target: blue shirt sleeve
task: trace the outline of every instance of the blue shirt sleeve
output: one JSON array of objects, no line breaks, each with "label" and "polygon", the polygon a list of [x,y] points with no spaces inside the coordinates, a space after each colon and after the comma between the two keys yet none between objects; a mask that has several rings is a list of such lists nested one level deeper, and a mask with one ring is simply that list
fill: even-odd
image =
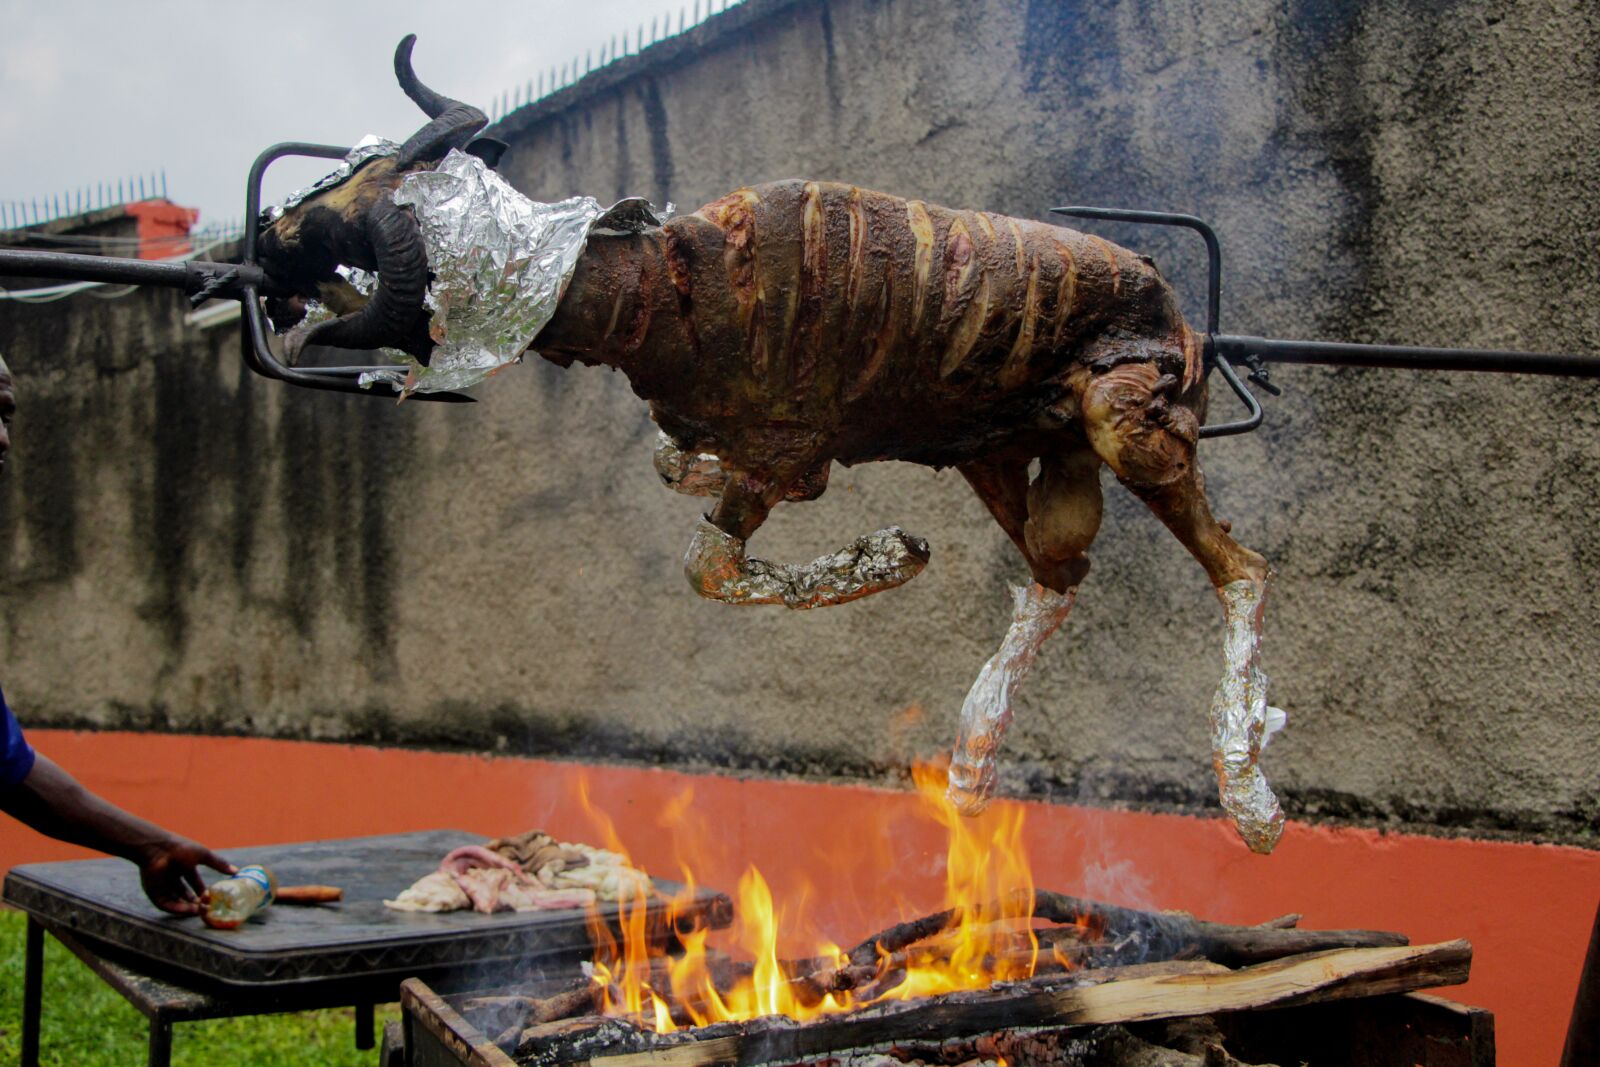
[{"label": "blue shirt sleeve", "polygon": [[35,762],[35,752],[28,743],[14,715],[5,701],[3,692],[0,692],[0,786],[11,787],[20,784],[32,770]]}]

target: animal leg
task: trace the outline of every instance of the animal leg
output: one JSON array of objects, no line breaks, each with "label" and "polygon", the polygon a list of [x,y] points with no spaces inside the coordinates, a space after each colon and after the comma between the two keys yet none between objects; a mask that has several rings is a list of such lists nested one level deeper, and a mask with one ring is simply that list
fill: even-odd
[{"label": "animal leg", "polygon": [[1284,815],[1259,766],[1260,752],[1281,713],[1267,706],[1267,677],[1260,667],[1262,608],[1271,571],[1263,557],[1234,541],[1211,514],[1195,453],[1199,422],[1193,410],[1168,400],[1177,383],[1148,364],[1127,364],[1091,379],[1082,390],[1081,405],[1086,432],[1094,449],[1132,492],[1139,496],[1206,570],[1224,608],[1226,671],[1213,699],[1210,715],[1214,763],[1222,803],[1246,844],[1257,853],[1270,853],[1282,832]]},{"label": "animal leg", "polygon": [[716,509],[698,525],[685,558],[685,576],[700,596],[733,604],[782,604],[788,608],[805,609],[840,604],[904,584],[923,570],[930,556],[927,543],[894,526],[862,537],[834,553],[801,565],[776,563],[746,557],[745,544],[776,503],[784,499],[813,465],[806,465],[779,477],[763,478],[729,470]]},{"label": "animal leg", "polygon": [[716,455],[682,448],[666,432],[660,432],[653,455],[653,466],[665,485],[677,492],[688,495],[715,497],[721,495],[726,478]]},{"label": "animal leg", "polygon": [[1011,718],[1014,693],[1028,673],[1043,643],[1067,618],[1089,565],[1086,553],[1098,530],[1102,507],[1098,478],[1100,459],[1085,448],[1041,459],[1040,476],[1028,487],[1025,463],[991,463],[963,465],[962,472],[1024,555],[1035,580],[1028,588],[1013,587],[1013,617],[1000,649],[985,664],[962,705],[959,732],[950,767],[947,795],[962,814],[975,815],[985,809],[992,797],[997,777],[996,753]]},{"label": "animal leg", "polygon": [[[714,497],[721,495],[726,478],[719,457],[712,453],[685,448],[661,430],[653,455],[654,468],[665,485],[675,491],[686,495]],[[824,460],[791,482],[784,498],[789,501],[805,501],[817,499],[823,494],[828,484],[831,461]]]}]

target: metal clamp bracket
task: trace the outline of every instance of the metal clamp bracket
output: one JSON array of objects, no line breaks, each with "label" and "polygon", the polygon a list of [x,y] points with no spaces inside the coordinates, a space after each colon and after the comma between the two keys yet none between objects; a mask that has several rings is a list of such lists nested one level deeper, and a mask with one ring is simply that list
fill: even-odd
[{"label": "metal clamp bracket", "polygon": [[[241,285],[239,298],[243,307],[242,338],[244,360],[252,370],[263,376],[307,388],[354,393],[384,398],[387,394],[359,384],[362,374],[394,369],[394,365],[360,366],[294,367],[285,365],[274,356],[268,342],[268,332],[256,285],[247,282]],[[345,147],[297,142],[286,142],[272,146],[260,154],[251,166],[248,178],[242,264],[258,277],[261,272],[256,260],[260,229],[261,181],[270,163],[286,156],[343,159],[351,150]],[[461,393],[412,393],[414,399],[444,402],[474,402],[475,398]]]}]

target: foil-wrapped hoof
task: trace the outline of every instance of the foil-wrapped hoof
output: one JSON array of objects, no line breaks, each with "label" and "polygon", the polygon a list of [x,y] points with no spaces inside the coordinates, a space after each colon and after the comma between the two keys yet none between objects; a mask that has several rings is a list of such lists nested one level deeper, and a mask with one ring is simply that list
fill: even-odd
[{"label": "foil-wrapped hoof", "polygon": [[1076,586],[1059,594],[1034,582],[1027,587],[1012,587],[1012,620],[999,650],[987,661],[969,691],[960,713],[960,727],[949,773],[947,795],[961,815],[979,815],[989,805],[997,783],[997,753],[1012,715],[1012,703],[1016,690],[1030,670],[1044,641],[1056,630],[1067,617],[1076,597]]},{"label": "foil-wrapped hoof", "polygon": [[947,784],[946,796],[961,815],[970,817],[978,815],[985,811],[992,801],[997,776],[993,760],[986,766],[975,766],[963,761],[958,753],[951,765]]},{"label": "foil-wrapped hoof", "polygon": [[909,581],[921,573],[931,558],[930,546],[927,540],[908,533],[896,525],[859,538],[845,551],[856,553],[861,561],[859,568],[876,590],[895,587]]},{"label": "foil-wrapped hoof", "polygon": [[1241,838],[1251,851],[1265,855],[1273,851],[1284,830],[1286,820],[1278,801],[1259,768],[1251,766],[1230,771],[1219,767],[1220,797],[1224,808],[1232,819]]},{"label": "foil-wrapped hoof", "polygon": [[1285,820],[1280,806],[1260,767],[1261,752],[1269,737],[1284,725],[1285,714],[1267,704],[1268,678],[1260,666],[1261,622],[1266,583],[1241,579],[1217,589],[1224,608],[1226,631],[1224,654],[1227,669],[1214,697],[1210,713],[1213,765],[1218,779],[1220,800],[1249,849],[1260,854],[1270,853],[1281,835]]}]

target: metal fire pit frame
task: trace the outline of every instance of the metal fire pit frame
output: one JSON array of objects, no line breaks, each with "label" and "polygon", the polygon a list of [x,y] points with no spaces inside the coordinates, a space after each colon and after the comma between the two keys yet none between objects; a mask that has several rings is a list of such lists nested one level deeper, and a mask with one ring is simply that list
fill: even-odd
[{"label": "metal fire pit frame", "polygon": [[[1424,993],[1405,993],[1214,1015],[1230,1053],[1249,1062],[1300,1062],[1300,1054],[1313,1048],[1330,1062],[1362,1067],[1496,1067],[1493,1013]],[[388,1034],[381,1067],[519,1067],[518,1063],[450,1004],[451,997],[442,996],[421,979],[402,982],[400,1035]],[[611,1057],[631,1067],[651,1062],[651,1052]],[[684,1049],[662,1050],[662,1063],[672,1062],[667,1053]],[[1063,1028],[1033,1025],[1025,1029],[1046,1030]],[[589,1060],[590,1067],[600,1067],[605,1059]],[[809,1060],[827,1060],[825,1052]]]}]

